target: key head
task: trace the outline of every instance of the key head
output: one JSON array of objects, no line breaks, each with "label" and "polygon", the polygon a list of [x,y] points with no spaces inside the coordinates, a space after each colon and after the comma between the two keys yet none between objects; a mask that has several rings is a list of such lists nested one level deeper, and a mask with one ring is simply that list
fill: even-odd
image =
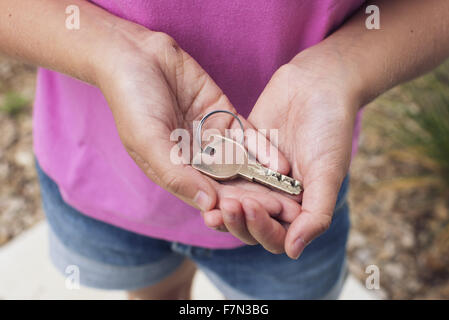
[{"label": "key head", "polygon": [[212,142],[208,144],[203,148],[203,152],[200,152],[195,155],[192,162],[192,167],[216,180],[223,181],[230,180],[238,176],[238,174],[241,169],[248,161],[248,155],[244,147],[240,144],[231,139],[218,135],[212,135]]}]

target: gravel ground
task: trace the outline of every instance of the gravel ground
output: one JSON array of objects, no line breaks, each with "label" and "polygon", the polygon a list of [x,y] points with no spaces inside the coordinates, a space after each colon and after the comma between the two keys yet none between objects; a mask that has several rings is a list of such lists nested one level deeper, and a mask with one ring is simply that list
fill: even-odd
[{"label": "gravel ground", "polygon": [[[394,117],[389,115],[392,107],[388,95],[396,95],[401,88],[396,88],[379,102],[369,105],[365,112],[359,152],[351,165],[351,190],[349,197],[352,213],[352,228],[349,241],[349,253],[350,269],[360,280],[365,281],[367,275],[365,271],[366,266],[373,264],[380,268],[381,296],[393,299],[449,299],[449,209],[448,194],[442,194],[435,186],[434,176],[428,174],[429,170],[423,160],[406,153],[401,153],[389,135],[388,126],[395,126]],[[393,119],[385,122],[385,117]]]},{"label": "gravel ground", "polygon": [[[36,173],[34,169],[34,161],[32,149],[32,138],[31,105],[27,104],[21,112],[13,116],[0,111],[0,246],[44,218],[40,204],[39,189],[36,179]],[[0,105],[4,103],[5,94],[9,92],[16,92],[28,100],[32,101],[35,84],[35,69],[31,67],[0,57]]]},{"label": "gravel ground", "polygon": [[[20,113],[13,116],[0,111],[0,246],[44,218],[40,204],[39,191],[36,173],[34,169],[34,159],[32,151],[32,137],[31,104],[28,104]],[[31,67],[0,57],[0,105],[4,103],[5,93],[15,92],[32,102],[35,84],[35,69]]]},{"label": "gravel ground", "polygon": [[[378,293],[382,298],[405,299],[417,298],[430,299],[438,299],[449,298],[449,217],[447,195],[442,195],[434,191],[431,183],[425,184],[420,183],[411,187],[410,182],[404,183],[399,178],[416,174],[425,170],[418,160],[396,153],[387,133],[378,124],[378,115],[388,111],[388,103],[375,103],[367,108],[365,114],[359,152],[351,166],[351,189],[349,197],[352,210],[352,229],[349,241],[349,265],[352,273],[363,282],[368,276],[365,272],[366,267],[373,264],[379,266],[381,287]],[[32,141],[31,104],[14,116],[0,111],[0,246],[33,225],[44,217],[42,212],[32,150]],[[7,92],[17,92],[31,101],[33,97],[35,82],[35,69],[0,56],[0,106]]]}]

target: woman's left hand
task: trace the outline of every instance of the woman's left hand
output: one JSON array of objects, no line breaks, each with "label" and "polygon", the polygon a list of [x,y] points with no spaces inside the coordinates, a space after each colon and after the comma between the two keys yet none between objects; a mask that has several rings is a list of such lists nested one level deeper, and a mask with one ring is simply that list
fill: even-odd
[{"label": "woman's left hand", "polygon": [[351,156],[354,125],[359,103],[353,94],[351,84],[354,79],[342,63],[334,58],[332,54],[321,55],[304,52],[276,72],[259,98],[248,120],[258,129],[278,129],[278,148],[290,162],[292,169],[292,176],[303,183],[304,190],[301,210],[299,214],[289,226],[285,241],[285,251],[292,258],[298,258],[306,245],[319,235],[326,231],[330,225],[340,186],[348,171]]}]

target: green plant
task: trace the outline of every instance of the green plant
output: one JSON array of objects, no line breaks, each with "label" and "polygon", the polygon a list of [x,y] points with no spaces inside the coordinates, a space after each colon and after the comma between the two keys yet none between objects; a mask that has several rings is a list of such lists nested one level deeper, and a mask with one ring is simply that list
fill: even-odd
[{"label": "green plant", "polygon": [[26,98],[22,95],[16,92],[9,92],[5,94],[2,104],[0,106],[0,110],[3,112],[7,113],[9,115],[14,116],[18,114],[27,107],[30,103],[29,99]]},{"label": "green plant", "polygon": [[434,72],[415,81],[405,85],[401,88],[401,92],[406,102],[402,111],[402,116],[398,117],[397,125],[393,132],[393,137],[398,143],[402,149],[410,153],[410,155],[423,159],[422,163],[432,164],[427,168],[432,167],[431,174],[443,180],[445,188],[449,189],[449,63],[446,63]]}]

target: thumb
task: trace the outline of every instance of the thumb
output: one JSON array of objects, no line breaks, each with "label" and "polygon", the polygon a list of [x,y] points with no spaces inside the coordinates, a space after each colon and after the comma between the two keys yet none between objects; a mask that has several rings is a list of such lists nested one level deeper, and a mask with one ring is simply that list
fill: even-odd
[{"label": "thumb", "polygon": [[170,156],[170,151],[175,145],[161,139],[152,139],[151,148],[139,154],[127,148],[128,152],[136,163],[152,181],[182,200],[187,203],[203,211],[208,211],[213,209],[217,201],[217,195],[215,189],[209,179],[187,164],[176,164],[171,161]]},{"label": "thumb", "polygon": [[171,168],[166,173],[162,175],[161,184],[162,187],[182,200],[204,212],[211,210],[215,207],[216,201],[216,192],[208,180],[191,166],[184,166],[181,168]]},{"label": "thumb", "polygon": [[308,244],[314,239],[326,231],[330,226],[339,190],[343,180],[344,179],[332,174],[318,175],[310,181],[304,178],[304,191],[301,211],[299,215],[291,224],[288,230],[285,242],[285,250],[289,257],[293,259],[297,259]]}]

